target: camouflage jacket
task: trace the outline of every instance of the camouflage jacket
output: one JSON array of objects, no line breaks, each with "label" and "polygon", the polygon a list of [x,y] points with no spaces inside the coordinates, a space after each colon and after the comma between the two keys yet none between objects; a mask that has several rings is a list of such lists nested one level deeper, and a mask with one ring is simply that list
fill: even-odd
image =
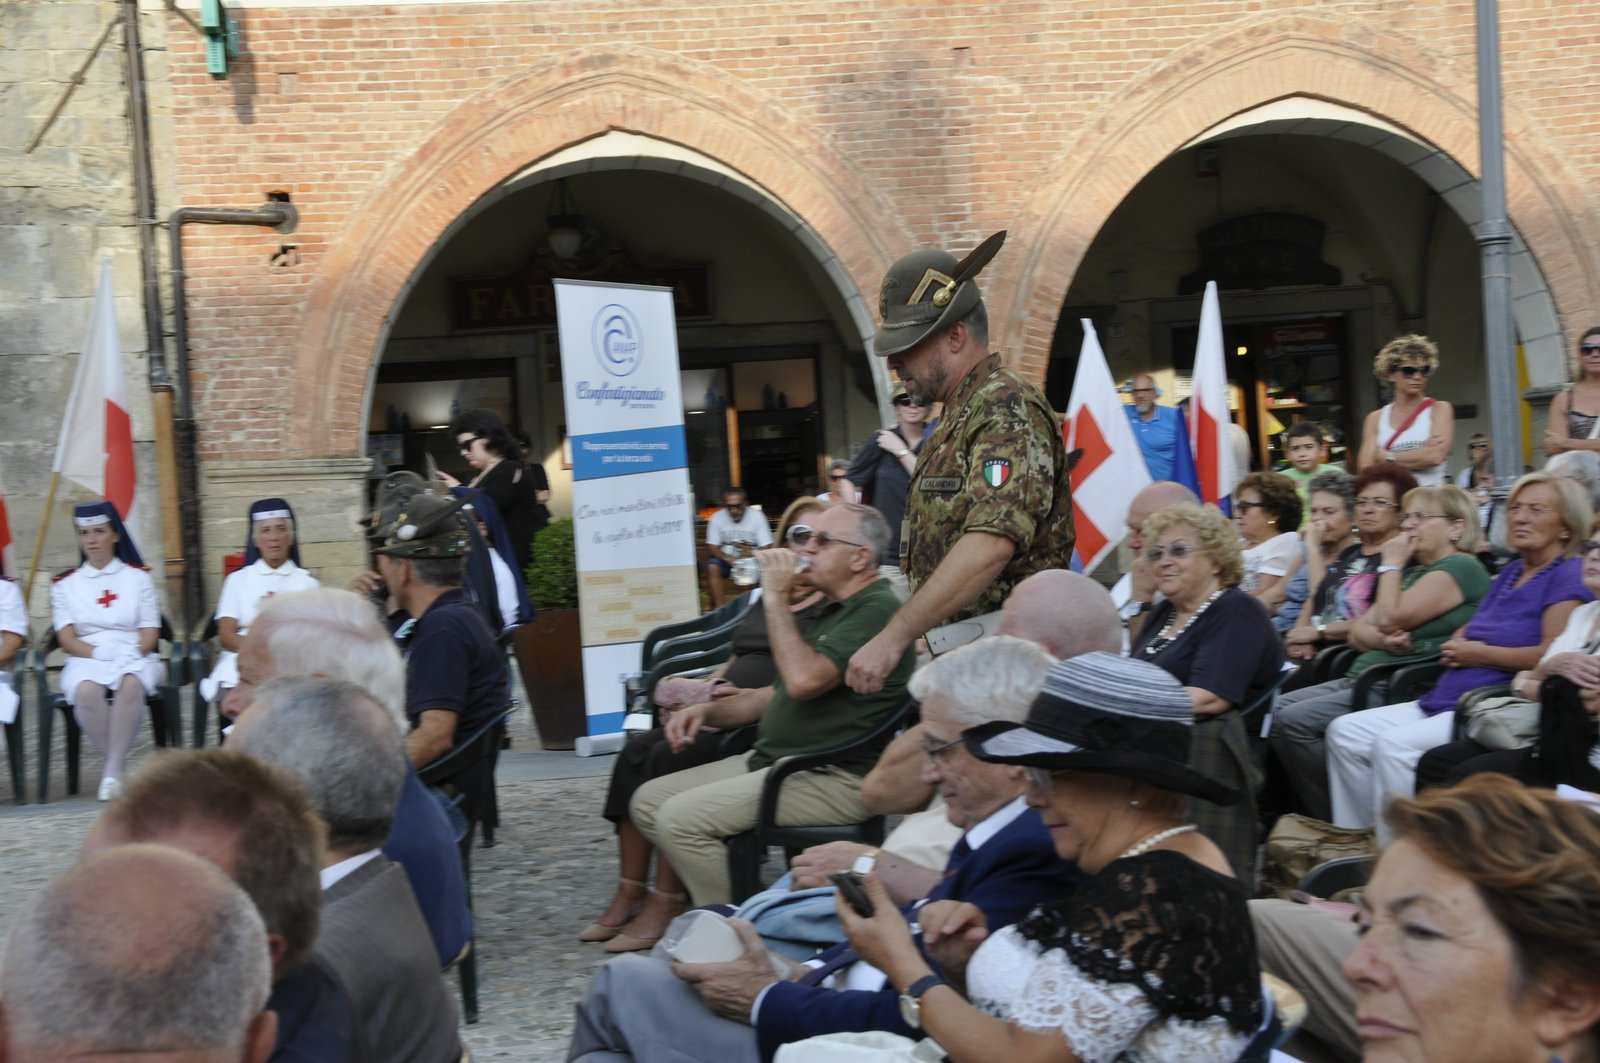
[{"label": "camouflage jacket", "polygon": [[956,541],[967,532],[978,531],[1002,535],[1016,544],[1016,551],[998,578],[971,604],[950,616],[951,621],[998,610],[1014,585],[1037,571],[1066,566],[1075,539],[1065,451],[1060,424],[1040,389],[1003,365],[998,353],[971,370],[946,403],[943,416],[922,449],[908,488],[905,531],[902,537],[903,568],[914,591],[927,580]]}]

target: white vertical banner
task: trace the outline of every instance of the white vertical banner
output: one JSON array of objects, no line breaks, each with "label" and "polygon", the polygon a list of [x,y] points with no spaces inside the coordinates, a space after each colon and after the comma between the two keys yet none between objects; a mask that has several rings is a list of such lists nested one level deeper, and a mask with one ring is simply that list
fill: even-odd
[{"label": "white vertical banner", "polygon": [[624,711],[623,679],[638,670],[640,644],[653,627],[699,615],[698,579],[672,289],[663,287],[557,280],[554,284],[562,365],[563,395],[572,456],[573,502],[588,733],[592,736],[620,731]]}]

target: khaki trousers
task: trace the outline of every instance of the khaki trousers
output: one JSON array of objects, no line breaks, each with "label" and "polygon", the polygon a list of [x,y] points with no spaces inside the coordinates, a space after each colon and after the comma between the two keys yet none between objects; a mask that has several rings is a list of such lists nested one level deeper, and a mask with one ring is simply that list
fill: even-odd
[{"label": "khaki trousers", "polygon": [[[768,769],[746,770],[753,751],[651,780],[637,790],[630,805],[630,820],[659,849],[685,883],[695,906],[731,902],[727,852],[723,839],[750,830],[756,825],[760,794]],[[785,780],[778,809],[778,823],[785,826],[844,824],[864,821],[869,815],[858,798],[862,777],[835,769],[799,772]]]}]

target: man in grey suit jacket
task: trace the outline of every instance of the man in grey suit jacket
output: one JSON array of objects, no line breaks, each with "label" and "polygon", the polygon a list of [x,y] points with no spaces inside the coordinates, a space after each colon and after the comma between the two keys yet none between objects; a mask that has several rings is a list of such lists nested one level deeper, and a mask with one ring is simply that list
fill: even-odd
[{"label": "man in grey suit jacket", "polygon": [[262,684],[234,730],[229,746],[287,770],[305,784],[328,827],[328,853],[322,873],[323,910],[314,954],[350,1001],[356,1046],[352,1059],[388,1063],[446,1063],[461,1057],[456,1010],[439,971],[434,947],[404,871],[381,854],[406,772],[404,745],[387,712],[359,687],[341,681],[308,677],[283,677]]}]

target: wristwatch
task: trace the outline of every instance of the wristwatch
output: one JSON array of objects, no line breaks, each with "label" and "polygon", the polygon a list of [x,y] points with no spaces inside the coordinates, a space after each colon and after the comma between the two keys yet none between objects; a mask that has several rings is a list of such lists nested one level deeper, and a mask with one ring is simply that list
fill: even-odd
[{"label": "wristwatch", "polygon": [[1313,621],[1313,626],[1316,632],[1320,635],[1324,634],[1328,625],[1327,621],[1319,618]]},{"label": "wristwatch", "polygon": [[897,457],[902,458],[909,455],[909,450],[901,449],[896,455]]},{"label": "wristwatch", "polygon": [[920,999],[927,991],[936,986],[946,984],[944,979],[932,973],[916,980],[899,995],[899,1008],[901,1016],[906,1025],[917,1030],[922,1029]]},{"label": "wristwatch", "polygon": [[1389,564],[1380,564],[1376,569],[1376,573],[1380,575],[1391,572],[1402,572],[1402,566]]},{"label": "wristwatch", "polygon": [[880,850],[876,848],[870,848],[856,858],[850,869],[854,874],[864,875],[872,871],[875,867]]},{"label": "wristwatch", "polygon": [[1122,606],[1119,612],[1122,619],[1126,622],[1152,609],[1154,603],[1147,601],[1130,600]]}]

